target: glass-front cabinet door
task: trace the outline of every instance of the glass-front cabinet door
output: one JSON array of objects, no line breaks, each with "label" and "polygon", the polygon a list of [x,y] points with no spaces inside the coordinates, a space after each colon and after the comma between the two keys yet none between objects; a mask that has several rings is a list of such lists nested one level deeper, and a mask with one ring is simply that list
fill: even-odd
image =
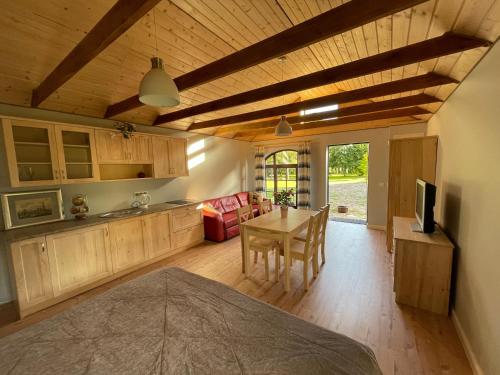
[{"label": "glass-front cabinet door", "polygon": [[94,130],[79,127],[56,125],[55,130],[58,149],[61,183],[74,183],[99,181],[99,172],[95,148]]},{"label": "glass-front cabinet door", "polygon": [[60,183],[60,173],[55,142],[54,126],[50,124],[32,123],[30,121],[3,119],[2,124],[4,133],[8,164],[11,183],[12,187],[24,186],[51,185]]}]

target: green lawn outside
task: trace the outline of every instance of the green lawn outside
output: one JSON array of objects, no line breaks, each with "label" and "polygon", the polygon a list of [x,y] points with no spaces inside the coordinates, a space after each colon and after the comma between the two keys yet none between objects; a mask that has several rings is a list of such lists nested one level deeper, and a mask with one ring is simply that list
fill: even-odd
[{"label": "green lawn outside", "polygon": [[349,175],[343,176],[345,175],[331,174],[329,176],[329,182],[340,183],[349,183],[366,182],[367,180],[367,176]]},{"label": "green lawn outside", "polygon": [[[286,181],[278,181],[278,191],[282,190],[286,188]],[[272,181],[266,181],[267,190],[273,190],[274,184],[274,182]],[[296,182],[294,181],[288,181],[288,188],[293,188],[295,192],[296,190]]]}]

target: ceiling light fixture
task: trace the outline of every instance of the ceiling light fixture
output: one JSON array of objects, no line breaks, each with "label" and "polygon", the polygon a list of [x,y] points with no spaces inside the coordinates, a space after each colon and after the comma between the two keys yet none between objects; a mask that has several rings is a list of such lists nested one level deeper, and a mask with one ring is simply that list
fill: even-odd
[{"label": "ceiling light fixture", "polygon": [[[286,115],[282,115],[278,123],[275,128],[275,136],[290,136],[292,133],[292,129],[290,125],[286,119]],[[280,56],[279,59],[282,65],[282,73],[281,82],[283,82],[283,80],[284,64],[286,60],[286,56]],[[284,96],[283,94],[282,102],[284,105]]]},{"label": "ceiling light fixture", "polygon": [[155,15],[155,11],[153,7],[153,14],[155,33],[156,56],[151,58],[151,62],[152,66],[150,71],[144,76],[140,84],[139,91],[139,101],[144,104],[159,107],[172,107],[177,106],[180,102],[178,89],[172,78],[164,71],[163,60],[158,55],[158,46]]}]

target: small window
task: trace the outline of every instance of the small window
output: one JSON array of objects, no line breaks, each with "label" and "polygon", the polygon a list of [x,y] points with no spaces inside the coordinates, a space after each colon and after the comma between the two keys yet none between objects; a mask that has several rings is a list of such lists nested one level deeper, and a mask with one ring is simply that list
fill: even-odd
[{"label": "small window", "polygon": [[265,161],[266,197],[274,201],[274,193],[286,189],[294,188],[295,196],[295,205],[296,207],[297,195],[297,179],[298,171],[297,158],[298,152],[291,150],[282,150],[284,151],[279,151],[268,156]]}]

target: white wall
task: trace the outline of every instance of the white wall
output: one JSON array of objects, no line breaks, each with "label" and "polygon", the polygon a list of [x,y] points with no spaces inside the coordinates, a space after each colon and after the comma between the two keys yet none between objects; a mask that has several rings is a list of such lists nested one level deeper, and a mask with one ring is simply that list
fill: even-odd
[{"label": "white wall", "polygon": [[457,246],[453,305],[454,313],[466,342],[473,354],[473,361],[484,374],[500,374],[500,185],[500,46],[498,42],[487,55],[464,81],[429,122],[428,135],[439,135],[437,184],[437,198],[436,217]]},{"label": "white wall", "polygon": [[[389,140],[394,137],[409,136],[424,136],[426,129],[426,123],[413,124],[357,131],[343,132],[291,139],[289,140],[298,142],[306,140],[311,141],[311,203],[313,208],[318,208],[327,203],[327,150],[329,145],[356,143],[369,143],[369,165],[368,204],[368,216],[367,221],[368,225],[376,227],[385,227],[387,211],[387,194],[389,151]],[[280,147],[275,145],[266,147],[266,155],[281,149],[298,149],[292,145]],[[250,162],[249,181],[253,184],[253,158]],[[273,142],[259,142],[258,145],[273,145]]]},{"label": "white wall", "polygon": [[[181,198],[202,199],[225,195],[247,190],[247,164],[251,147],[249,143],[213,137],[198,136],[191,133],[176,132],[174,136],[188,136],[188,146],[197,142],[204,142],[204,148],[188,156],[192,158],[202,155],[206,158],[204,162],[190,169],[190,176],[171,179],[145,180],[118,182],[105,182],[86,184],[61,185],[67,219],[73,216],[68,212],[71,207],[71,197],[79,193],[87,194],[89,200],[90,214],[95,214],[128,207],[133,200],[133,192],[146,190],[152,195],[152,203],[158,203]],[[55,121],[62,121],[97,126],[105,126],[110,124],[106,121],[78,116],[67,115],[48,111],[38,111],[26,113],[24,109],[17,107],[0,105],[0,114],[37,117]],[[2,133],[0,130],[0,192],[27,190],[36,190],[39,188],[23,189],[13,189],[9,187],[9,180],[5,157],[5,150]],[[0,250],[0,303],[9,301],[11,297],[8,277],[5,251]],[[161,133],[166,133],[161,129],[151,129],[151,127],[141,127],[137,130]],[[0,218],[0,228],[4,227]]]}]

